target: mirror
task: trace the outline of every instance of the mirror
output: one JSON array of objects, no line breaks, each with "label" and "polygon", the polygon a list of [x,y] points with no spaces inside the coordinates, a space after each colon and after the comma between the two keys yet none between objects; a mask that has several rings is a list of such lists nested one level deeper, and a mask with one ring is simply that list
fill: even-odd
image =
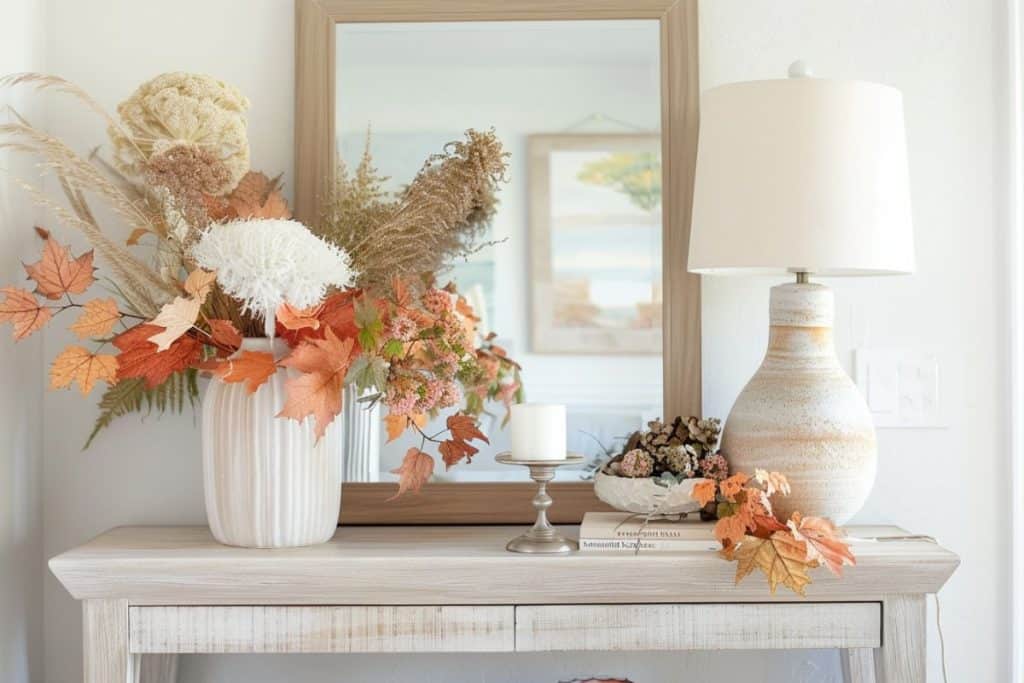
[{"label": "mirror", "polygon": [[[386,188],[395,192],[412,179],[426,158],[470,128],[495,130],[509,156],[508,180],[499,193],[500,204],[486,240],[492,243],[439,277],[440,283],[453,280],[481,318],[480,330],[496,332],[496,341],[521,365],[526,401],[567,405],[569,449],[586,455],[591,462],[620,446],[622,438],[662,414],[662,215],[660,22],[656,19],[617,20],[340,23],[336,25],[334,126],[337,152],[348,168],[357,167],[367,141],[377,172],[389,178]],[[410,432],[387,444],[380,406],[359,412],[347,428],[365,431],[361,453],[346,453],[346,481],[394,481],[391,471],[420,437]],[[491,403],[481,425],[491,441],[471,462],[434,475],[436,481],[528,481],[525,470],[495,464],[494,455],[509,448],[509,432],[501,427],[505,406]],[[559,478],[578,481],[590,477],[591,466],[559,472]]]}]

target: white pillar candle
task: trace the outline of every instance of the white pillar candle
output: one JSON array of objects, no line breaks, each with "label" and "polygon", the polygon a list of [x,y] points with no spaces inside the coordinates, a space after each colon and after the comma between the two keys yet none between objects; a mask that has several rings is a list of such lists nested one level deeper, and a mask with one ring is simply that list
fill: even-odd
[{"label": "white pillar candle", "polygon": [[564,460],[566,456],[567,441],[566,436],[566,407],[562,405],[525,403],[512,405],[510,422],[511,432],[512,454],[514,458],[525,460]]}]

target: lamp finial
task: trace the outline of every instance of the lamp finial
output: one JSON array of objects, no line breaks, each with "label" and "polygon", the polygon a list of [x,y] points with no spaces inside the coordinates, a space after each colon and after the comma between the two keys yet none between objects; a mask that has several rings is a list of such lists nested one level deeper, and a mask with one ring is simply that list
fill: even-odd
[{"label": "lamp finial", "polygon": [[788,78],[809,78],[813,77],[813,72],[809,66],[803,59],[792,62],[788,69]]}]

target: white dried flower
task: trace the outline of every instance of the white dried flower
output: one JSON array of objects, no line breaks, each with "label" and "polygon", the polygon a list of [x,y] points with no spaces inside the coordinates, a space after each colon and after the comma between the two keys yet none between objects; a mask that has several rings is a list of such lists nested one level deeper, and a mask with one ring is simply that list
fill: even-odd
[{"label": "white dried flower", "polygon": [[245,309],[264,319],[268,337],[273,335],[275,311],[286,302],[298,308],[306,308],[321,302],[330,286],[344,287],[350,284],[353,278],[348,255],[342,250],[316,237],[301,222],[276,219],[256,219],[214,225],[205,232],[191,251],[191,256],[201,268],[216,272],[217,281],[226,293],[240,300]]},{"label": "white dried flower", "polygon": [[207,75],[174,72],[160,75],[140,85],[132,95],[117,107],[123,128],[112,127],[107,131],[115,149],[115,160],[120,170],[128,174],[143,175],[149,158],[180,146],[196,147],[211,153],[228,169],[228,178],[215,194],[230,192],[249,169],[249,151],[244,114],[250,103],[236,88]]}]

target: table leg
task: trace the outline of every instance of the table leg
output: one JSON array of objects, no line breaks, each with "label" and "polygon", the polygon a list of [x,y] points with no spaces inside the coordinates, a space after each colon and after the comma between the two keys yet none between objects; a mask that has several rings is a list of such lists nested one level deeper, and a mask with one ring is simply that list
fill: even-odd
[{"label": "table leg", "polygon": [[84,683],[134,683],[135,671],[133,657],[129,654],[128,639],[128,600],[104,599],[92,599],[83,601],[83,657]]},{"label": "table leg", "polygon": [[841,651],[841,659],[844,683],[876,683],[874,662],[875,652],[874,648],[849,648]]},{"label": "table leg", "polygon": [[135,656],[136,677],[133,683],[177,683],[178,654],[143,654]]},{"label": "table leg", "polygon": [[883,614],[882,647],[875,651],[875,661],[878,683],[926,683],[926,604],[924,595],[896,595],[886,597],[883,601]]}]

